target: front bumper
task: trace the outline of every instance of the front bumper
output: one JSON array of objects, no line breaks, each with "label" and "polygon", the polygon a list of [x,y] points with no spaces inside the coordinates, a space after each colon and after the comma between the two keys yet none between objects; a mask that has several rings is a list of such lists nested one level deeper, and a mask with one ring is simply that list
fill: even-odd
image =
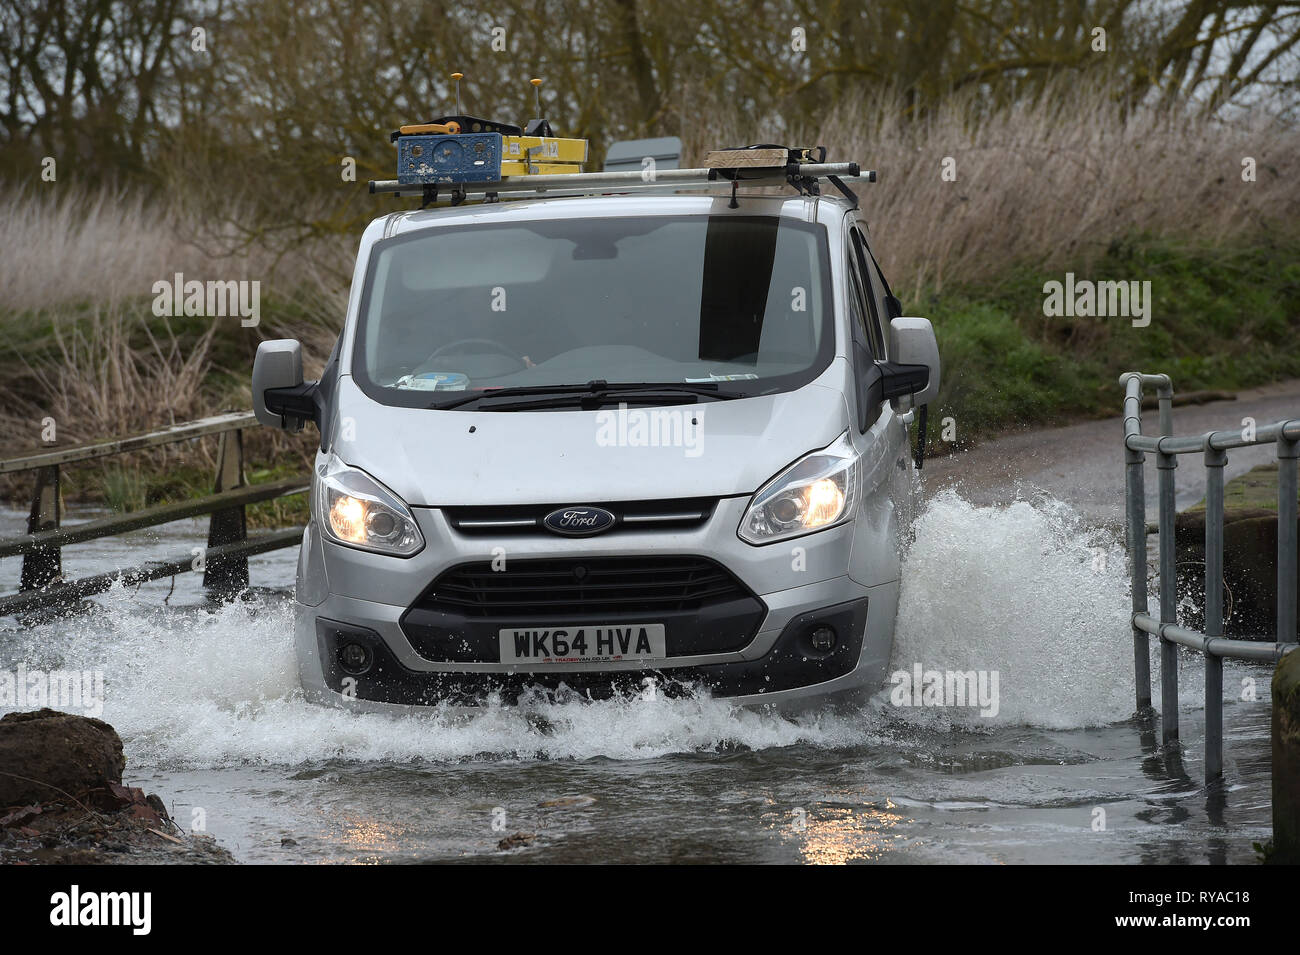
[{"label": "front bumper", "polygon": [[[898,581],[865,587],[847,574],[854,527],[848,524],[786,543],[754,549],[734,536],[745,499],[723,499],[708,524],[687,533],[662,531],[573,540],[546,537],[505,541],[511,560],[580,555],[592,558],[693,554],[725,566],[755,597],[759,611],[742,640],[720,651],[717,644],[683,642],[650,668],[636,661],[510,666],[476,652],[456,660],[413,637],[409,614],[431,582],[450,567],[491,557],[490,547],[503,542],[461,538],[435,510],[417,514],[428,545],[418,557],[404,561],[323,543],[309,526],[300,558],[296,640],[302,683],[310,699],[367,710],[433,705],[474,706],[492,699],[514,703],[526,690],[596,699],[646,690],[649,680],[663,695],[680,695],[699,688],[739,703],[809,704],[877,687],[883,680],[892,643]],[[339,649],[350,642],[363,645],[371,661],[364,672],[346,670]],[[816,626],[831,626],[838,634],[834,647],[824,653],[814,650],[807,637]]]},{"label": "front bumper", "polygon": [[[554,696],[573,692],[593,701],[645,691],[651,687],[669,697],[685,696],[702,689],[716,696],[764,697],[822,684],[853,673],[860,659],[870,601],[865,598],[798,615],[785,627],[773,648],[761,659],[690,666],[635,667],[616,670],[589,669],[554,672],[550,670],[464,671],[413,671],[402,665],[375,631],[323,618],[316,618],[317,648],[324,688],[337,696],[388,704],[473,706],[491,698],[515,704],[523,694],[538,691]],[[341,650],[351,644],[361,645],[367,654],[365,667],[349,673]],[[817,651],[808,637],[814,629],[830,627],[839,637],[831,650]]]}]

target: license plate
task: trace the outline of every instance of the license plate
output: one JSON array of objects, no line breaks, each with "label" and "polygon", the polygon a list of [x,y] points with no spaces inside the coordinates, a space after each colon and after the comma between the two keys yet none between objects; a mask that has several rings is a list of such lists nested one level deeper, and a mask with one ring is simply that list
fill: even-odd
[{"label": "license plate", "polygon": [[500,658],[503,663],[555,664],[568,663],[606,663],[632,660],[639,661],[659,660],[666,657],[665,627],[661,624],[632,624],[628,625],[586,625],[545,628],[504,628],[499,631]]}]

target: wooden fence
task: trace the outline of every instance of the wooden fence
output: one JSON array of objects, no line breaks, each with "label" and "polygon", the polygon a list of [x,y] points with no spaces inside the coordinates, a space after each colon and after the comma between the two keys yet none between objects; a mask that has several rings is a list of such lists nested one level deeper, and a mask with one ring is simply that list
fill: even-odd
[{"label": "wooden fence", "polygon": [[[248,556],[298,544],[301,538],[301,527],[248,537],[245,508],[248,504],[306,492],[310,481],[304,476],[249,486],[244,475],[243,428],[258,426],[252,412],[237,412],[208,417],[146,434],[75,447],[63,448],[0,461],[0,474],[34,470],[36,477],[26,536],[0,541],[0,558],[21,554],[23,559],[18,594],[0,598],[0,617],[45,606],[75,601],[110,588],[117,579],[132,584],[202,569],[204,586],[219,596],[234,595],[248,586]],[[60,490],[60,467],[91,460],[211,436],[219,438],[218,459],[212,495],[64,526]],[[71,581],[63,579],[62,547],[206,514],[210,515],[206,547],[199,562],[192,553]]]}]

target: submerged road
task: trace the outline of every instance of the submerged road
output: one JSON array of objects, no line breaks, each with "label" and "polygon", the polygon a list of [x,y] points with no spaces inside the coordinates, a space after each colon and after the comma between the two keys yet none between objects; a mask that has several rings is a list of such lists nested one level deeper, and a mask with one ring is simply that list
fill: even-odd
[{"label": "submerged road", "polygon": [[[1182,757],[1162,760],[1155,734],[1131,722],[1132,658],[1125,561],[1117,536],[1087,523],[1119,520],[1124,499],[1120,418],[1010,435],[926,465],[927,492],[961,482],[964,494],[932,498],[906,562],[893,667],[999,673],[998,714],[897,705],[887,687],[864,707],[787,718],[707,696],[586,702],[538,698],[522,706],[384,716],[313,706],[301,696],[293,651],[293,550],[261,554],[250,562],[256,590],[233,604],[210,605],[196,573],[99,594],[89,611],[64,618],[0,621],[0,671],[86,669],[106,674],[102,716],[124,738],[129,782],[160,795],[176,820],[205,829],[244,862],[587,862],[1254,863],[1254,844],[1271,836],[1268,666],[1230,661],[1224,677],[1227,786],[1203,789],[1203,677],[1194,656],[1182,661]],[[206,523],[195,519],[68,548],[63,569],[74,578],[130,565],[206,540]],[[1244,393],[1237,401],[1174,409],[1182,433],[1300,415],[1300,381]],[[1178,471],[1181,501],[1200,496],[1204,470],[1195,454]],[[1232,452],[1230,475],[1271,458],[1271,446]],[[0,535],[20,533],[26,513],[0,510]],[[18,581],[18,557],[0,559],[0,581]],[[1242,698],[1246,679],[1263,688],[1258,697]],[[1034,500],[1033,486],[1059,502]]]},{"label": "submerged road", "polygon": [[[1124,463],[1122,414],[1048,429],[1027,429],[985,442],[966,452],[930,458],[924,466],[928,494],[956,485],[967,499],[978,505],[1004,503],[1035,487],[1069,503],[1084,516],[1110,525],[1124,522]],[[1194,434],[1242,427],[1243,418],[1253,417],[1257,427],[1288,418],[1300,418],[1300,380],[1291,380],[1239,392],[1237,399],[1173,408],[1174,433]],[[1205,472],[1200,454],[1181,455],[1176,473],[1177,505],[1180,510],[1198,502],[1204,495]],[[1231,450],[1226,475],[1229,480],[1276,458],[1274,444]],[[1154,455],[1147,455],[1145,486],[1149,521],[1154,519],[1158,493]],[[1158,413],[1153,409],[1143,411],[1143,431],[1158,433]],[[1118,413],[1123,397],[1117,385],[1115,405]]]}]

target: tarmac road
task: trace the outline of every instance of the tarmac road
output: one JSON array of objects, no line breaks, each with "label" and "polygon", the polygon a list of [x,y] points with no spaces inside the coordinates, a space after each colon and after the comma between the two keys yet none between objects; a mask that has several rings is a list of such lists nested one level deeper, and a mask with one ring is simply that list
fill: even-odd
[{"label": "tarmac road", "polygon": [[[1038,488],[1074,506],[1083,515],[1105,524],[1122,524],[1124,517],[1124,472],[1122,392],[1116,385],[1115,417],[1082,422],[1058,428],[1026,430],[984,442],[967,452],[929,458],[924,467],[926,495],[957,484],[966,498],[978,505],[1005,503],[1022,491]],[[1290,380],[1240,392],[1237,399],[1173,408],[1174,433],[1185,434],[1240,428],[1245,417],[1253,417],[1257,427],[1288,418],[1300,418],[1300,380]],[[1179,511],[1196,503],[1203,497],[1205,476],[1201,455],[1181,455],[1176,473],[1177,504]],[[1231,450],[1225,477],[1229,480],[1275,458],[1275,444]],[[1148,454],[1145,479],[1148,521],[1155,520],[1157,500],[1156,456]],[[1156,410],[1143,411],[1143,432],[1156,433],[1159,425]]]}]

